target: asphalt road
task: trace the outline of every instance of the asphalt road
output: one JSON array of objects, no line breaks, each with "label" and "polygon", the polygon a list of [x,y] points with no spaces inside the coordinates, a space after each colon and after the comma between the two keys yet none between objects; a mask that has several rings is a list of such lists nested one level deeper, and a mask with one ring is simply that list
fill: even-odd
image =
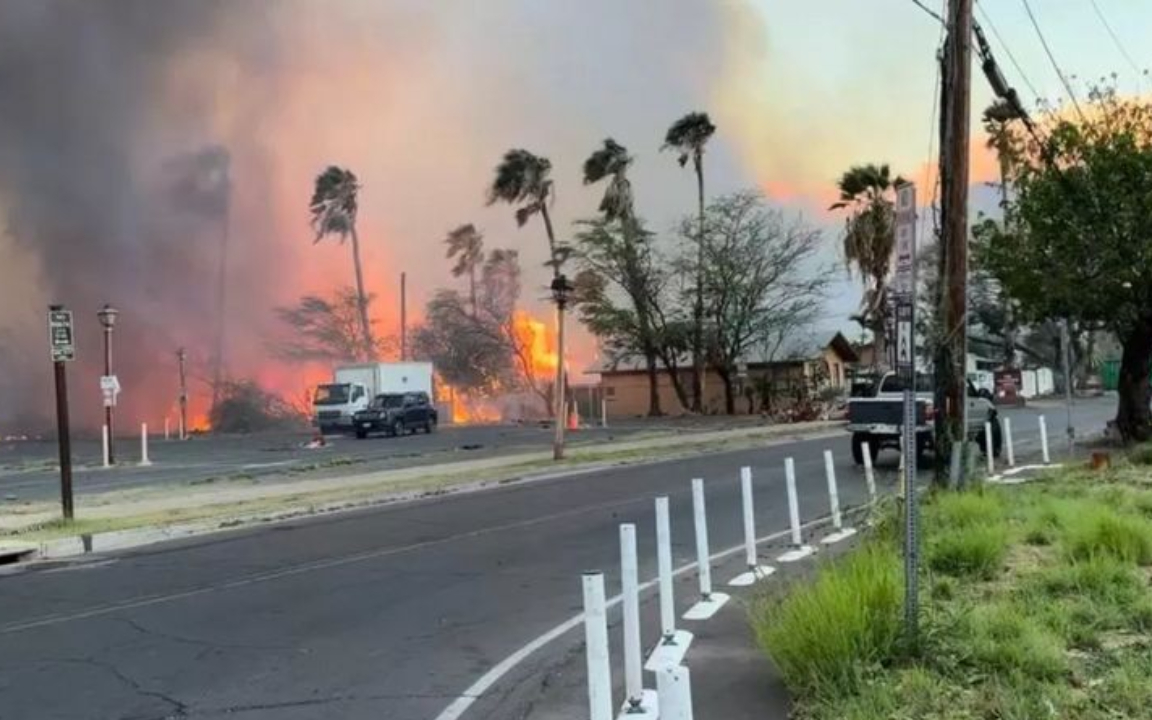
[{"label": "asphalt road", "polygon": [[[828,512],[821,451],[834,450],[843,503],[859,503],[864,495],[862,478],[850,462],[847,437],[832,437],[616,470],[578,478],[532,483],[171,543],[85,562],[0,576],[0,717],[4,720],[194,718],[358,718],[433,719],[501,659],[580,611],[580,571],[605,568],[610,593],[617,592],[618,523],[637,523],[643,581],[654,575],[652,497],[670,495],[676,565],[688,562],[693,554],[689,478],[705,477],[713,550],[740,542],[739,467],[752,466],[756,485],[758,531],[763,535],[786,527],[783,457],[795,457],[802,516],[810,520]],[[463,719],[529,717],[553,667],[580,648],[579,632],[569,632],[512,669],[476,700]],[[1034,409],[1011,413],[1021,458],[1038,453]],[[1097,428],[1108,409],[1081,406],[1076,419],[1080,429]],[[686,607],[691,601],[688,575],[677,584],[678,600]],[[718,584],[736,572],[732,563],[715,571]],[[896,456],[887,454],[879,463],[890,479]],[[650,601],[643,606],[649,622],[655,609]],[[1060,427],[1049,409],[1049,427]]]},{"label": "asphalt road", "polygon": [[[398,438],[375,436],[361,441],[349,436],[328,436],[328,446],[317,449],[307,447],[313,436],[305,432],[231,436],[198,436],[186,441],[152,439],[149,450],[152,467],[139,467],[139,439],[119,438],[117,466],[103,469],[101,445],[90,441],[77,443],[74,455],[74,482],[77,495],[153,485],[191,483],[241,474],[257,477],[277,475],[289,480],[328,474],[349,474],[542,450],[551,447],[552,430],[534,425],[442,427],[430,435],[417,434]],[[11,502],[56,498],[60,487],[55,442],[31,442],[0,443],[0,498]],[[570,435],[573,446],[625,438],[638,432],[655,430],[653,423],[632,423],[618,427],[582,429]],[[299,471],[311,468],[307,475]]]}]

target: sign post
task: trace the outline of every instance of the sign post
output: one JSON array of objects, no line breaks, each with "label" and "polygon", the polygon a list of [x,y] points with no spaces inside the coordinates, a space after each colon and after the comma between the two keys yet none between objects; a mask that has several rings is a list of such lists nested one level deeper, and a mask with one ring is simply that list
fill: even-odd
[{"label": "sign post", "polygon": [[63,517],[67,520],[74,519],[70,434],[65,363],[75,359],[75,351],[72,312],[59,305],[51,305],[49,309],[48,322],[51,358],[54,365],[58,440],[61,486],[61,494]]},{"label": "sign post", "polygon": [[917,459],[917,426],[914,313],[916,280],[915,266],[916,254],[916,201],[914,184],[903,184],[897,188],[896,211],[896,253],[895,298],[897,344],[896,371],[903,384],[903,443],[905,500],[904,504],[905,526],[904,550],[905,562],[905,629],[910,646],[916,643],[918,632],[918,503],[916,489]]}]

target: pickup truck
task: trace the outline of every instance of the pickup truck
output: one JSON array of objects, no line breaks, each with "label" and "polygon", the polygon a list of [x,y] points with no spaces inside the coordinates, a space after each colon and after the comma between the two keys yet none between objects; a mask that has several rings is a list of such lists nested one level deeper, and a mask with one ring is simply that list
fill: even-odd
[{"label": "pickup truck", "polygon": [[412,392],[410,393],[389,393],[377,395],[367,409],[356,412],[352,422],[357,439],[364,439],[374,432],[383,432],[393,437],[420,430],[430,434],[434,431],[438,422],[438,415],[426,392]]},{"label": "pickup truck", "polygon": [[[873,394],[868,397],[852,397],[848,403],[848,430],[852,435],[851,443],[853,458],[856,464],[864,464],[863,447],[866,442],[874,461],[883,447],[899,450],[903,416],[903,398],[904,384],[895,373],[886,373],[880,379]],[[977,442],[981,453],[985,452],[985,423],[991,423],[993,453],[996,458],[1000,456],[1002,445],[1002,430],[994,404],[969,384],[967,402],[967,438]],[[934,448],[934,410],[931,377],[918,375],[916,379],[916,434],[918,459]]]}]

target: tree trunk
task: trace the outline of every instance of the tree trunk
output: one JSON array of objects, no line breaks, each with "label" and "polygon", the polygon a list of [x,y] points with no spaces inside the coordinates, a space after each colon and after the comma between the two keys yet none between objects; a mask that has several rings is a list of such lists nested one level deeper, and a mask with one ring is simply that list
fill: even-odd
[{"label": "tree trunk", "polygon": [[703,411],[704,376],[703,327],[704,308],[703,303],[703,273],[705,230],[704,185],[702,158],[698,153],[694,160],[698,189],[698,230],[697,243],[696,290],[693,311],[693,335],[692,339],[693,365],[692,387],[693,395],[692,411],[699,413]]},{"label": "tree trunk", "polygon": [[365,349],[365,359],[370,360],[375,359],[375,347],[368,315],[368,300],[365,292],[357,229],[353,223],[351,231],[353,256],[356,282],[358,311]]},{"label": "tree trunk", "polygon": [[717,367],[717,373],[720,377],[722,381],[724,389],[725,407],[726,414],[733,416],[736,412],[734,386],[730,369],[726,367]]},{"label": "tree trunk", "polygon": [[1122,339],[1122,355],[1118,383],[1118,406],[1116,420],[1117,428],[1125,441],[1143,442],[1152,437],[1152,411],[1150,407],[1150,393],[1149,376],[1152,371],[1152,323],[1146,320],[1141,322]]},{"label": "tree trunk", "polygon": [[877,322],[870,329],[873,335],[873,366],[877,368],[887,369],[891,366],[888,360],[888,352],[886,332],[886,324],[883,315],[880,315]]},{"label": "tree trunk", "polygon": [[476,277],[476,269],[474,264],[469,267],[470,298],[472,317],[474,320],[477,316],[477,300]]},{"label": "tree trunk", "polygon": [[659,353],[662,363],[669,378],[681,408],[685,410],[689,409],[691,400],[687,390],[681,380],[678,366],[674,360],[670,360],[666,354]]},{"label": "tree trunk", "polygon": [[663,416],[660,400],[658,380],[658,370],[656,352],[650,349],[646,353],[646,364],[649,386],[649,406],[648,415],[651,417]]}]

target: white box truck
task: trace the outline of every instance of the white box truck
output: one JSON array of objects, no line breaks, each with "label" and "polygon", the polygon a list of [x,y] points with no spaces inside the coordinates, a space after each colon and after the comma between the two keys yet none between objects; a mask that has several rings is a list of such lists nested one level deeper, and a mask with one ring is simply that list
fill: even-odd
[{"label": "white box truck", "polygon": [[317,386],[313,401],[313,422],[322,432],[351,431],[353,427],[353,417],[357,411],[366,409],[376,395],[423,391],[433,398],[433,365],[427,362],[397,362],[393,363],[368,363],[344,365],[334,369],[333,382]]}]

